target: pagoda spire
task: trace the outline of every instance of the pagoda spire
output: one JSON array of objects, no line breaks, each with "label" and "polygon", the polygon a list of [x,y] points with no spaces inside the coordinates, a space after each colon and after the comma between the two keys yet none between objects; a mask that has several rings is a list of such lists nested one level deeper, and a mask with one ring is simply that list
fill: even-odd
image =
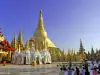
[{"label": "pagoda spire", "polygon": [[80,48],[79,51],[81,52],[86,50],[83,48],[82,40],[80,38]]},{"label": "pagoda spire", "polygon": [[56,47],[51,41],[48,37],[47,33],[44,27],[43,19],[42,14],[42,10],[40,10],[38,22],[37,27],[33,36],[34,38],[35,36],[40,43],[41,41],[44,42],[44,38],[45,40],[48,44],[48,47]]},{"label": "pagoda spire", "polygon": [[[23,42],[22,31],[21,29],[18,36],[18,47],[20,44],[20,47],[23,47],[24,46]],[[22,50],[24,48],[19,48]]]},{"label": "pagoda spire", "polygon": [[16,50],[17,48],[17,44],[16,35],[14,31],[14,36],[12,41],[12,45]]},{"label": "pagoda spire", "polygon": [[42,41],[44,38],[48,38],[47,34],[44,27],[43,19],[42,14],[42,10],[40,10],[40,16],[39,14],[38,24],[36,30],[34,34],[35,37],[39,38],[39,36]]},{"label": "pagoda spire", "polygon": [[82,44],[82,40],[80,38],[80,42],[79,55],[80,61],[83,61],[84,60],[86,55],[85,54],[85,50]]},{"label": "pagoda spire", "polygon": [[81,38],[80,41],[80,48],[83,47]]},{"label": "pagoda spire", "polygon": [[42,10],[40,10],[40,13],[38,23],[38,28],[42,30],[46,30],[44,28],[44,26],[42,14]]},{"label": "pagoda spire", "polygon": [[93,61],[95,53],[93,47],[91,49],[91,58]]},{"label": "pagoda spire", "polygon": [[29,42],[28,38],[25,45],[25,49],[28,50],[29,48]]},{"label": "pagoda spire", "polygon": [[92,45],[91,52],[92,56],[94,54],[94,50]]}]

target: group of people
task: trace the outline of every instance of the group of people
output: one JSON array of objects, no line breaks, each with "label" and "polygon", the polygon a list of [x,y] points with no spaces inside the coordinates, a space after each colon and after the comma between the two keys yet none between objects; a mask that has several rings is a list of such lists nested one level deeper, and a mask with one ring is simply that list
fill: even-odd
[{"label": "group of people", "polygon": [[99,63],[98,67],[93,64],[92,65],[92,67],[90,67],[91,65],[87,65],[89,64],[79,67],[74,68],[70,67],[67,67],[63,65],[64,66],[60,68],[60,73],[58,74],[63,75],[99,75],[100,73],[100,65]]}]

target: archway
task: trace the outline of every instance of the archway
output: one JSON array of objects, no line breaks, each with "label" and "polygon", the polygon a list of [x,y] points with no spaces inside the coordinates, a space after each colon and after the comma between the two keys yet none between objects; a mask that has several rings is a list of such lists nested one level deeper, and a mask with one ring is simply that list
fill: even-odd
[{"label": "archway", "polygon": [[26,64],[26,57],[24,57],[24,64]]},{"label": "archway", "polygon": [[44,62],[44,58],[42,58],[42,63],[45,64]]}]

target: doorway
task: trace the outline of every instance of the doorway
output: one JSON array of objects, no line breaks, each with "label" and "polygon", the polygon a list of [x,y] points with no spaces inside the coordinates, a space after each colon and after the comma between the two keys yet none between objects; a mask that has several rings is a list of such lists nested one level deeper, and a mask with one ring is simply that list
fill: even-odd
[{"label": "doorway", "polygon": [[26,64],[26,57],[24,57],[24,64]]}]

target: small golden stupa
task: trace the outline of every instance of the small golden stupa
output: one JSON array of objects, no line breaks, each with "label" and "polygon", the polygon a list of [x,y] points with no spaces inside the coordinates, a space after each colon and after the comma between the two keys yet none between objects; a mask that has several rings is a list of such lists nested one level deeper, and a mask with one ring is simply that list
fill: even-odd
[{"label": "small golden stupa", "polygon": [[[38,20],[38,24],[34,34],[32,38],[31,38],[31,41],[33,40],[34,41],[34,39],[35,39],[35,41],[38,41],[38,45],[39,45],[39,47],[43,48],[41,46],[45,45],[46,44],[48,47],[55,47],[56,48],[56,46],[53,44],[53,42],[48,38],[47,32],[45,31],[45,28],[44,28],[43,17],[42,17],[42,10],[40,10],[39,20]],[[37,48],[40,49],[40,48]],[[33,39],[33,38],[35,38]]]},{"label": "small golden stupa", "polygon": [[86,57],[85,54],[85,50],[82,44],[82,40],[80,38],[80,44],[79,53],[79,57],[80,61],[84,61],[85,57]]}]

